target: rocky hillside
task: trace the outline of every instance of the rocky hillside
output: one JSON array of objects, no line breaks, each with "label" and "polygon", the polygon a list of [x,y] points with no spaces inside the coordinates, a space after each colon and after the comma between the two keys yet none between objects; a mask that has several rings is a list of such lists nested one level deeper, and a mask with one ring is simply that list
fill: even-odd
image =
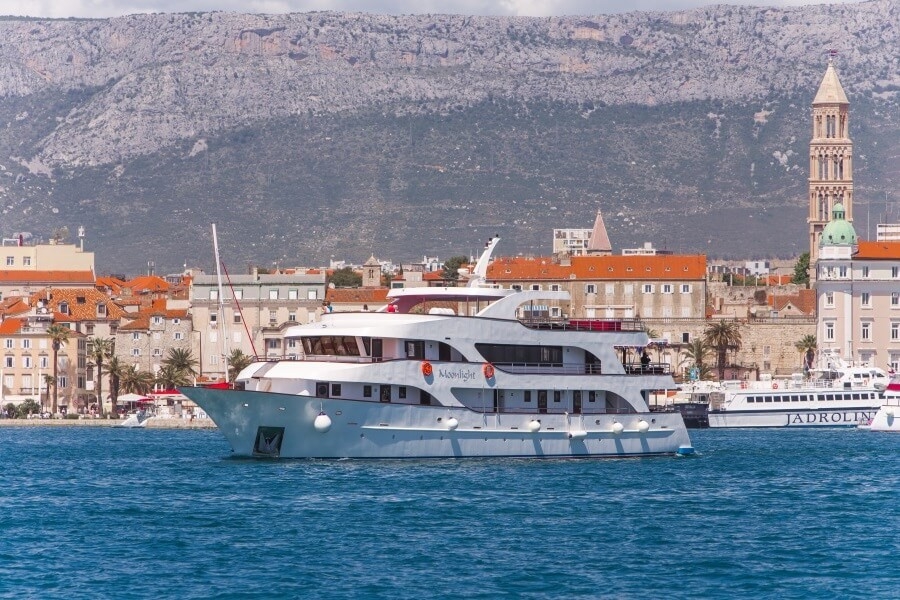
[{"label": "rocky hillside", "polygon": [[805,198],[810,105],[831,48],[837,49],[839,73],[852,104],[851,129],[856,154],[857,228],[864,237],[866,210],[876,222],[897,189],[900,158],[900,0],[772,10],[723,6],[673,13],[636,13],[608,16],[535,18],[309,13],[272,16],[213,13],[138,15],[106,20],[43,20],[0,17],[0,190],[2,235],[24,230],[46,238],[55,227],[85,225],[101,271],[138,271],[150,260],[171,271],[186,263],[212,266],[208,223],[218,223],[225,261],[235,263],[319,263],[331,256],[361,261],[371,253],[396,260],[473,251],[493,232],[506,237],[502,252],[549,253],[552,227],[590,226],[596,208],[604,210],[614,247],[633,246],[647,240],[676,250],[725,255],[795,255],[806,249]]}]

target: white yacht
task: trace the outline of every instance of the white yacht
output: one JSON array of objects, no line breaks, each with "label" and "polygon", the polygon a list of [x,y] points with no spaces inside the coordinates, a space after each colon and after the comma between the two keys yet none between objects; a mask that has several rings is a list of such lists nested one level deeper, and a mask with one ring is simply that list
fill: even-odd
[{"label": "white yacht", "polygon": [[389,304],[376,312],[326,313],[321,321],[289,328],[284,337],[298,341],[304,351],[301,359],[257,362],[240,372],[233,390],[186,386],[182,391],[212,417],[238,456],[299,458],[562,457],[590,456],[609,457],[691,454],[690,440],[680,413],[650,412],[647,401],[650,391],[675,387],[667,365],[625,366],[617,351],[647,344],[648,338],[637,320],[567,321],[544,319],[549,302],[569,300],[567,292],[504,290],[482,286],[490,255],[498,240],[493,239],[482,254],[467,287],[395,289],[388,294]]},{"label": "white yacht", "polygon": [[742,381],[723,382],[721,390],[709,393],[708,423],[710,428],[739,427],[855,427],[862,420],[870,419],[882,404],[881,396],[888,382],[888,376],[882,369],[868,366],[853,366],[832,358],[827,367],[812,372],[811,378],[798,374],[786,380]]}]

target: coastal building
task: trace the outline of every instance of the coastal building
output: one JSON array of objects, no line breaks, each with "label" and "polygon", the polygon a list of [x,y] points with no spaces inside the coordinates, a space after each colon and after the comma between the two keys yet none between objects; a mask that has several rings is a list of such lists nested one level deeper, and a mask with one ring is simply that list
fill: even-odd
[{"label": "coastal building", "polygon": [[612,249],[603,218],[599,209],[596,214],[594,225],[591,229],[575,228],[553,230],[553,255],[566,254],[572,256],[601,255],[608,255],[612,253]]},{"label": "coastal building", "polygon": [[282,358],[297,354],[300,350],[283,339],[284,330],[291,325],[315,321],[321,313],[325,299],[325,273],[320,270],[285,272],[262,274],[255,270],[249,275],[231,275],[222,288],[223,293],[220,299],[217,276],[202,274],[193,275],[190,291],[190,310],[194,331],[192,346],[194,356],[198,358],[202,376],[212,378],[225,378],[227,371],[225,357],[236,349],[251,357]]},{"label": "coastal building", "polygon": [[[47,380],[54,374],[52,342],[46,331],[54,321],[54,315],[41,306],[26,306],[25,311],[15,316],[5,316],[0,323],[0,337],[3,355],[0,365],[0,405],[19,404],[30,398],[36,401],[46,410],[50,409],[53,387]],[[86,335],[72,331],[67,341],[62,343],[56,354],[57,395],[59,410],[66,412],[87,406],[87,396],[85,392]]]},{"label": "coastal building", "polygon": [[191,316],[187,308],[172,308],[164,297],[154,301],[150,307],[142,309],[135,315],[129,315],[129,320],[121,325],[115,333],[115,355],[122,364],[135,366],[138,370],[157,374],[170,349],[178,348],[192,350],[192,323]]},{"label": "coastal building", "polygon": [[610,256],[577,256],[558,258],[545,257],[531,258],[498,258],[488,268],[486,282],[505,288],[524,290],[568,291],[571,297],[570,305],[541,307],[541,311],[551,318],[567,316],[573,318],[704,318],[706,303],[706,256],[698,255]]},{"label": "coastal building", "polygon": [[900,369],[900,241],[859,241],[852,225],[845,218],[842,205],[838,204],[834,208],[832,220],[822,232],[816,284],[819,352],[851,362],[858,362],[895,370]]},{"label": "coastal building", "polygon": [[832,55],[829,59],[826,71],[812,104],[812,138],[810,144],[809,183],[809,214],[808,219],[811,274],[815,275],[815,264],[818,259],[822,233],[830,218],[836,205],[842,205],[846,221],[851,224],[853,220],[853,145],[849,135],[849,102],[839,80]]}]

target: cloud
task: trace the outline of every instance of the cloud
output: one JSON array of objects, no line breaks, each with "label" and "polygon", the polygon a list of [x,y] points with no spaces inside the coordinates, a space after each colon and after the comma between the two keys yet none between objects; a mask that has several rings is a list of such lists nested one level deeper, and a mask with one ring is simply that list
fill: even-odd
[{"label": "cloud", "polygon": [[738,0],[631,0],[626,3],[619,0],[3,0],[0,14],[49,18],[83,17],[88,18],[106,18],[138,13],[162,12],[166,13],[226,11],[232,12],[277,14],[291,12],[325,11],[326,10],[391,14],[447,14],[523,16],[586,15],[617,13],[629,11],[670,11],[714,4],[785,6],[828,3],[857,2],[862,0],[759,0],[755,2]]}]

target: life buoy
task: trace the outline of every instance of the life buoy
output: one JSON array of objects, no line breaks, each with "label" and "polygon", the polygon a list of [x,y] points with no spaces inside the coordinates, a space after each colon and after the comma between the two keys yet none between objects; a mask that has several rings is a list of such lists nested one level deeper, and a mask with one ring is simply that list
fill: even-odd
[{"label": "life buoy", "polygon": [[485,363],[483,366],[483,373],[486,379],[493,379],[495,372],[494,367],[489,363]]},{"label": "life buoy", "polygon": [[746,380],[742,380],[740,385],[741,389],[747,389],[748,385],[747,381]]},{"label": "life buoy", "polygon": [[424,360],[421,365],[421,369],[423,376],[428,377],[432,376],[433,372],[433,368],[430,362]]},{"label": "life buoy", "polygon": [[777,382],[773,383],[772,387],[774,388],[772,389],[778,389],[779,387]]}]

